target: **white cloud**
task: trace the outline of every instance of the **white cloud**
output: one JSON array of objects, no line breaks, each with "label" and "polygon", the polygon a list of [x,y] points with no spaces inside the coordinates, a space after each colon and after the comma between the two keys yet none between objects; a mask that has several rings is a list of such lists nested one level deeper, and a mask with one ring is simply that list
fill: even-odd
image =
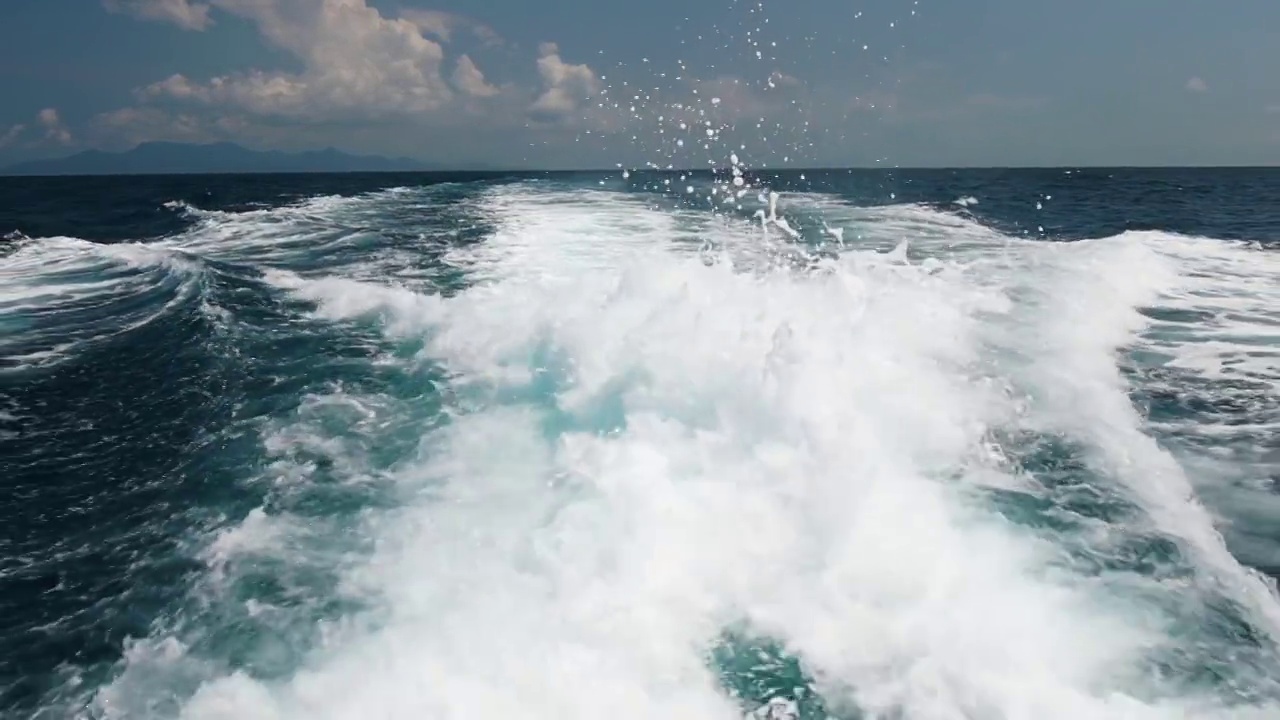
[{"label": "white cloud", "polygon": [[[85,127],[87,141],[100,146],[129,146],[148,140],[199,142],[230,140],[254,146],[300,148],[327,144],[367,152],[462,157],[482,145],[488,155],[556,154],[552,147],[584,135],[589,138],[622,133],[638,143],[637,135],[658,130],[652,119],[640,119],[612,102],[596,69],[565,57],[556,43],[542,43],[535,57],[524,56],[536,71],[534,82],[518,83],[487,73],[491,47],[504,44],[495,30],[468,17],[439,11],[405,10],[396,15],[380,12],[370,0],[104,0],[120,11],[197,30],[211,27],[219,12],[246,21],[269,46],[291,56],[293,68],[250,68],[209,78],[171,73],[135,90],[136,105],[100,114]],[[429,129],[432,138],[472,138],[457,148],[443,140],[424,149],[422,132]],[[773,78],[779,92],[800,85],[795,79],[778,74]],[[511,79],[527,77],[524,67],[503,68]],[[738,109],[749,113],[764,108],[750,101]],[[721,113],[738,105],[729,91]],[[691,86],[684,85],[672,95],[686,100]],[[510,59],[515,46],[495,54]]]},{"label": "white cloud", "polygon": [[25,124],[16,124],[8,128],[4,133],[0,133],[0,148],[13,144],[17,139],[26,129]]},{"label": "white cloud", "polygon": [[1185,86],[1188,91],[1200,93],[1208,91],[1209,87],[1206,81],[1196,75],[1188,79]]},{"label": "white cloud", "polygon": [[145,141],[208,142],[220,138],[216,124],[189,113],[169,113],[157,108],[123,108],[96,116],[91,123],[91,130],[97,139],[110,146],[131,147]]},{"label": "white cloud", "polygon": [[467,30],[484,44],[500,44],[502,40],[500,35],[490,27],[467,17],[442,11],[409,9],[402,11],[401,17],[417,25],[421,32],[436,38],[442,42],[448,43],[455,39],[455,34],[460,30]]},{"label": "white cloud", "polygon": [[584,64],[570,64],[563,61],[556,43],[547,42],[540,45],[537,66],[543,85],[543,91],[529,108],[530,114],[538,120],[565,120],[585,108],[590,99],[601,92],[602,84],[596,72]]},{"label": "white cloud", "polygon": [[63,123],[56,109],[52,108],[45,108],[36,115],[39,123],[45,130],[45,138],[66,145],[72,143],[72,135]]},{"label": "white cloud", "polygon": [[457,61],[452,78],[454,87],[470,96],[477,97],[491,97],[501,92],[498,88],[488,83],[485,77],[469,56],[464,54]]},{"label": "white cloud", "polygon": [[44,142],[50,142],[62,145],[70,145],[73,141],[73,137],[70,131],[63,122],[56,108],[45,108],[36,113],[34,124],[19,123],[12,126],[0,133],[0,148],[18,144],[19,140],[31,130],[43,130],[43,136],[38,139],[27,140],[24,144],[29,147],[38,145]]},{"label": "white cloud", "polygon": [[387,19],[363,0],[211,0],[220,9],[252,21],[268,43],[292,53],[304,66],[300,73],[258,70],[213,78],[203,84],[178,74],[143,89],[143,96],[192,100],[267,116],[279,116],[310,120],[353,119],[375,119],[403,113],[425,113],[439,108],[450,100],[453,92],[439,74],[444,55],[440,45],[424,37],[416,24],[404,19]]},{"label": "white cloud", "polygon": [[103,0],[103,6],[111,12],[126,13],[144,19],[171,23],[188,30],[202,31],[212,24],[209,14],[210,4],[188,0]]},{"label": "white cloud", "polygon": [[364,0],[206,0],[213,8],[251,21],[268,43],[297,57],[302,68],[296,72],[256,69],[201,81],[178,73],[135,91],[142,102],[173,102],[205,106],[209,112],[241,113],[264,118],[283,118],[306,124],[365,121],[447,123],[482,117],[487,123],[523,126],[526,112],[548,122],[569,120],[599,88],[600,82],[591,67],[564,62],[555,44],[544,44],[537,62],[542,87],[523,89],[490,81],[470,54],[457,55],[451,72],[446,73],[443,42],[456,39],[464,30],[488,45],[501,41],[496,32],[482,24],[455,14],[436,11],[406,11],[399,17],[386,17]]}]

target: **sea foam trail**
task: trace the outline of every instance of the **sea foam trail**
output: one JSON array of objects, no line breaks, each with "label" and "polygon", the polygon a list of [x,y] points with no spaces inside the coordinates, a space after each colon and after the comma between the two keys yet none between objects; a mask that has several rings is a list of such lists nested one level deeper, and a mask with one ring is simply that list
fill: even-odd
[{"label": "sea foam trail", "polygon": [[1198,494],[1219,516],[1237,557],[1274,573],[1280,565],[1280,504],[1274,489],[1280,474],[1280,448],[1275,444],[1280,423],[1280,255],[1252,244],[1157,233],[1139,233],[1134,238],[1153,247],[1180,272],[1180,282],[1161,297],[1137,346],[1143,351],[1133,371],[1152,410],[1153,426],[1189,469]]},{"label": "sea foam trail", "polygon": [[[1037,367],[1053,426],[1079,437],[1089,438],[1107,466],[1139,500],[1159,529],[1183,540],[1209,578],[1223,586],[1225,595],[1247,605],[1252,619],[1261,624],[1273,642],[1280,639],[1280,609],[1272,582],[1242,568],[1226,547],[1212,517],[1200,503],[1182,466],[1145,431],[1143,420],[1127,394],[1128,386],[1110,350],[1135,342],[1151,323],[1138,309],[1172,303],[1203,286],[1204,266],[1188,267],[1176,237],[1128,234],[1114,238],[1044,246],[1042,254],[1054,256],[1053,272],[1039,273],[1040,306],[1050,305],[1057,311],[1044,314],[1037,335],[1048,356],[1060,359],[1057,363],[1042,362]],[[1215,280],[1219,288],[1233,283],[1228,274]]]},{"label": "sea foam trail", "polygon": [[77,348],[128,332],[165,315],[196,296],[203,268],[198,260],[180,253],[139,243],[100,244],[76,238],[56,237],[23,240],[17,250],[0,257],[0,369],[53,365],[76,355]]},{"label": "sea foam trail", "polygon": [[[984,333],[1009,356],[1030,357],[1031,362],[1006,364],[1007,377],[1030,390],[1039,407],[1029,426],[1041,431],[1090,439],[1099,465],[1134,495],[1161,530],[1182,540],[1214,582],[1225,586],[1224,594],[1246,604],[1273,640],[1280,637],[1280,611],[1272,582],[1242,568],[1223,543],[1212,514],[1199,503],[1187,472],[1147,433],[1147,424],[1129,399],[1129,383],[1121,372],[1119,349],[1135,350],[1161,371],[1191,371],[1207,379],[1235,381],[1213,385],[1217,402],[1230,397],[1229,404],[1272,406],[1279,377],[1266,345],[1275,339],[1280,317],[1273,309],[1280,269],[1275,255],[1243,243],[1154,232],[1129,232],[1119,236],[1067,243],[1018,242],[969,220],[917,205],[853,208],[827,205],[828,217],[858,224],[857,241],[881,247],[909,236],[922,255],[936,257],[945,251],[983,264],[985,284],[995,283],[1017,301],[1009,320],[985,324]],[[1201,413],[1187,413],[1176,422],[1160,423],[1186,434],[1212,434],[1220,457],[1227,434]],[[1239,470],[1199,465],[1201,487]],[[1250,497],[1271,506],[1270,490]],[[1190,393],[1184,376],[1173,392]],[[1238,466],[1243,458],[1232,452],[1231,461]]]},{"label": "sea foam trail", "polygon": [[[1134,309],[1177,275],[1158,262],[1131,293],[1099,291],[1097,272],[1110,266],[1139,269],[1157,257],[1149,246],[1118,240],[1062,249],[1058,260],[1031,257],[1022,269],[1086,297],[1065,312],[1042,296],[1024,308],[1010,298],[1028,289],[991,278],[992,265],[952,259],[921,267],[871,251],[851,251],[811,272],[744,273],[672,248],[665,234],[670,216],[602,195],[555,194],[511,187],[492,190],[484,203],[498,229],[482,247],[454,256],[483,282],[448,300],[341,279],[271,278],[336,322],[379,316],[389,333],[425,338],[425,354],[452,372],[461,400],[453,423],[424,437],[420,455],[397,473],[407,504],[373,521],[377,552],[345,581],[380,601],[376,619],[336,631],[289,680],[265,683],[239,673],[206,682],[182,711],[186,718],[737,718],[742,714],[706,663],[707,650],[729,625],[779,640],[802,659],[832,707],[857,706],[867,717],[948,720],[967,718],[1273,718],[1280,705],[1225,708],[1205,692],[1152,678],[1149,657],[1173,642],[1171,627],[1148,606],[1062,568],[1053,538],[1016,528],[971,499],[973,489],[1024,486],[990,446],[991,428],[1025,420],[1082,433],[1108,458],[1134,471],[1170,465],[1145,439],[1118,379],[1112,352],[1138,328]],[[1188,533],[1221,573],[1241,577],[1182,499],[1130,479],[1172,532]],[[1018,352],[1020,380],[1047,395],[1028,411],[994,350]],[[110,688],[100,698],[124,708],[130,700]],[[1174,593],[1152,578],[1148,593]],[[1251,595],[1264,615],[1269,597]]]}]

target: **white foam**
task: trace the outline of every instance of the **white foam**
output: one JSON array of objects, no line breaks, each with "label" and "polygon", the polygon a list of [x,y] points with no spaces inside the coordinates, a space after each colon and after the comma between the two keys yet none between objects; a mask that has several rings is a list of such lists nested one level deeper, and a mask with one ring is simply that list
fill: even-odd
[{"label": "white foam", "polygon": [[[1201,512],[1180,495],[1175,466],[1142,433],[1115,371],[1113,350],[1141,327],[1134,309],[1179,276],[1150,246],[1124,239],[1047,250],[1016,248],[1019,274],[1002,271],[1008,243],[973,225],[928,218],[913,208],[899,222],[922,229],[912,244],[963,241],[970,259],[927,267],[902,257],[851,254],[818,273],[744,274],[670,247],[664,215],[609,196],[498,189],[489,194],[486,208],[500,228],[487,243],[453,258],[485,282],[447,301],[348,281],[277,277],[331,320],[379,314],[395,334],[417,332],[463,384],[497,389],[543,380],[555,395],[526,403],[486,402],[424,439],[421,458],[398,475],[407,496],[421,498],[377,522],[378,551],[349,581],[383,601],[376,628],[356,627],[332,636],[291,679],[269,683],[236,674],[206,683],[183,710],[186,718],[719,718],[742,717],[703,662],[706,649],[725,625],[744,619],[802,656],[830,700],[853,699],[871,714],[922,720],[988,717],[1055,719],[1272,717],[1280,707],[1225,710],[1143,676],[1141,657],[1168,639],[1167,629],[1145,608],[1052,568],[1056,547],[1013,529],[963,499],[974,485],[1019,482],[982,449],[986,430],[1025,411],[997,372],[1008,368],[992,349],[1019,353],[1018,373],[1047,399],[1033,406],[1043,424],[1065,426],[1090,438],[1173,532],[1189,537],[1220,573],[1239,578]],[[1044,281],[1050,289],[1020,312],[1007,295],[1028,292]],[[1249,590],[1256,612],[1265,616],[1275,601]],[[612,420],[607,408],[620,402],[626,414]]]},{"label": "white foam", "polygon": [[1273,440],[1280,428],[1280,351],[1275,350],[1280,337],[1280,255],[1252,244],[1153,232],[1131,234],[1132,239],[1145,245],[1179,276],[1177,281],[1164,288],[1154,305],[1156,310],[1137,344],[1147,355],[1136,369],[1148,391],[1184,405],[1179,412],[1169,413],[1156,425],[1192,472],[1189,479],[1198,493],[1219,516],[1219,525],[1228,533],[1237,556],[1264,567],[1275,567],[1280,551],[1273,522],[1260,509],[1272,506],[1274,498],[1273,479],[1280,470],[1280,459]]},{"label": "white foam", "polygon": [[[448,261],[464,268],[472,278],[483,283],[498,281],[525,284],[557,284],[565,280],[576,282],[597,272],[615,273],[632,255],[670,251],[664,245],[676,230],[674,216],[646,207],[638,198],[621,193],[586,191],[558,194],[552,197],[532,186],[515,186],[510,191],[489,197],[487,211],[503,218],[493,235],[483,243],[457,248],[448,255]],[[531,204],[541,208],[536,214],[523,212]]]},{"label": "white foam", "polygon": [[[194,269],[194,263],[176,254],[134,243],[102,244],[69,237],[56,237],[25,241],[17,251],[0,258],[0,313],[45,308],[55,303],[70,302],[103,294],[115,288],[131,289],[138,280],[118,273],[120,269],[145,270],[161,266],[185,272]],[[114,271],[107,277],[92,279],[85,278],[101,271]]]},{"label": "white foam", "polygon": [[1043,413],[1040,426],[1090,440],[1110,470],[1137,498],[1160,530],[1183,539],[1201,566],[1232,590],[1231,594],[1250,608],[1254,621],[1262,623],[1271,638],[1280,639],[1280,607],[1270,583],[1244,570],[1228,551],[1212,517],[1198,501],[1183,467],[1147,433],[1137,409],[1131,404],[1116,355],[1150,324],[1138,309],[1162,302],[1186,283],[1181,266],[1170,259],[1161,238],[1128,233],[1119,237],[1065,244],[1038,244],[1034,253],[1034,280],[1021,290],[1027,315],[1026,339],[1033,339],[1042,354],[1057,361],[1032,364],[1029,379],[1037,389]]},{"label": "white foam", "polygon": [[165,206],[179,210],[197,220],[196,224],[182,233],[158,242],[158,246],[176,248],[213,259],[260,263],[266,265],[281,264],[303,252],[322,253],[343,242],[359,231],[359,225],[351,215],[358,216],[361,209],[377,203],[378,195],[352,197],[330,196],[316,196],[292,204],[237,212],[200,209],[183,201],[171,201]]},{"label": "white foam", "polygon": [[1280,306],[1280,255],[1240,243],[1159,233],[1144,233],[1139,236],[1181,271],[1181,281],[1160,298],[1160,307],[1194,313],[1194,321],[1182,322],[1171,319],[1155,323],[1149,338],[1153,348],[1171,348],[1174,355],[1168,367],[1191,370],[1203,376],[1218,379],[1242,379],[1269,386],[1272,392],[1280,391]]},{"label": "white foam", "polygon": [[[197,261],[179,252],[139,243],[101,244],[75,238],[57,237],[25,240],[16,251],[0,257],[0,324],[8,325],[0,335],[0,356],[12,367],[48,366],[73,356],[79,347],[127,332],[162,316],[194,294],[202,268]],[[115,305],[158,290],[166,294],[164,302],[116,314]],[[91,312],[88,321],[68,311]]]},{"label": "white foam", "polygon": [[801,235],[792,228],[786,218],[777,214],[777,208],[778,194],[775,192],[769,192],[768,197],[768,210],[767,214],[763,209],[757,211],[755,216],[760,219],[762,229],[766,231],[770,225],[777,227],[787,235],[793,238],[797,238]]}]

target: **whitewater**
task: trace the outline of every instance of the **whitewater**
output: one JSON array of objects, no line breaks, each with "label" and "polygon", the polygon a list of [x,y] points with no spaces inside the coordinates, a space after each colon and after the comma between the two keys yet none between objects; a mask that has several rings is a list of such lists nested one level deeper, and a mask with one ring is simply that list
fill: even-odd
[{"label": "whitewater", "polygon": [[[248,458],[235,480],[257,493],[186,535],[182,551],[199,560],[197,578],[95,682],[73,671],[45,701],[49,717],[226,719],[485,718],[739,718],[777,699],[784,716],[877,720],[1258,719],[1280,717],[1280,604],[1273,581],[1252,568],[1280,556],[1280,545],[1234,529],[1277,503],[1265,489],[1239,483],[1239,452],[1258,452],[1276,425],[1264,408],[1245,426],[1176,413],[1154,418],[1150,405],[1189,388],[1266,402],[1275,395],[1280,259],[1248,243],[1149,230],[1061,243],[1014,236],[975,219],[965,205],[855,204],[833,192],[781,193],[776,205],[797,239],[752,215],[769,201],[753,189],[721,213],[666,195],[528,179],[520,182],[407,187],[230,212],[174,201],[192,226],[160,240],[105,245],[67,237],[24,240],[0,259],[0,373],[48,372],[94,346],[181,312],[214,329],[200,341],[212,356],[252,358],[308,338],[262,380],[294,398],[224,432]],[[345,349],[322,384],[295,384],[336,342]]]}]

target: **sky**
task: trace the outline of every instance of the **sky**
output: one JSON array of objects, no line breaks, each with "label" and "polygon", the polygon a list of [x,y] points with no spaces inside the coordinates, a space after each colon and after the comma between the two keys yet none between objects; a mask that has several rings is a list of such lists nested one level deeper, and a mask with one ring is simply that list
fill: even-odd
[{"label": "sky", "polygon": [[1280,165],[1280,3],[1275,0],[827,0],[646,0],[83,0],[2,0],[0,15],[0,164],[91,149],[123,150],[145,141],[236,142],[255,149],[320,149],[408,157],[453,167],[574,168],[724,165],[733,154],[751,167],[923,166]]}]

